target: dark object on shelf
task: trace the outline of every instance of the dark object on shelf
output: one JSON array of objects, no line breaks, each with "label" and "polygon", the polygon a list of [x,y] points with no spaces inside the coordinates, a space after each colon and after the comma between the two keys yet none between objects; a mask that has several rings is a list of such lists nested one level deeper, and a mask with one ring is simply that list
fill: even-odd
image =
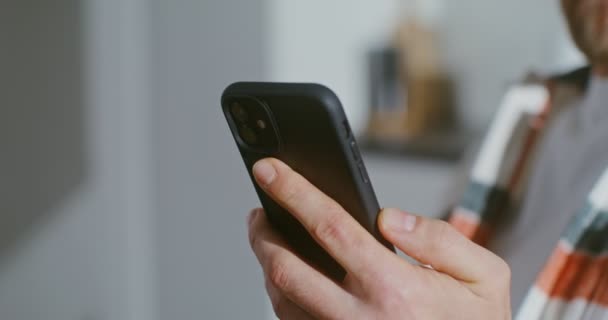
[{"label": "dark object on shelf", "polygon": [[370,111],[367,128],[363,138],[370,149],[394,153],[405,153],[416,156],[438,158],[449,160],[459,159],[467,145],[467,136],[459,126],[456,115],[454,83],[451,76],[441,62],[437,45],[438,33],[414,19],[399,26],[393,42],[380,49],[372,50],[368,58],[369,69]]},{"label": "dark object on shelf", "polygon": [[368,57],[369,63],[369,75],[370,99],[369,103],[372,109],[372,114],[387,112],[396,112],[405,111],[404,107],[407,95],[406,79],[401,74],[402,67],[400,66],[399,53],[394,47],[385,47],[371,51]]}]

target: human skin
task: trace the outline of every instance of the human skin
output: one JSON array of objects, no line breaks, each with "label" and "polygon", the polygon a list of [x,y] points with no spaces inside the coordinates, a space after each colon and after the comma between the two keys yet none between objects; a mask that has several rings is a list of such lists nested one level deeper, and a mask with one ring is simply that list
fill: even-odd
[{"label": "human skin", "polygon": [[270,226],[262,209],[255,209],[249,216],[249,233],[251,246],[262,267],[266,281],[266,287],[277,316],[282,319],[468,319],[510,319],[510,270],[506,263],[494,254],[470,241],[445,222],[412,215],[396,209],[386,209],[381,212],[378,223],[383,236],[398,248],[422,264],[414,264],[406,261],[385,248],[362,227],[336,202],[324,194],[285,164],[276,159],[264,159],[255,164],[253,170],[257,182],[264,191],[285,208],[306,228],[316,241],[346,269],[347,275],[343,282],[337,284],[302,260]]},{"label": "human skin", "polygon": [[571,34],[576,44],[587,57],[593,68],[595,74],[608,78],[608,0],[561,0],[562,8],[567,20]]}]

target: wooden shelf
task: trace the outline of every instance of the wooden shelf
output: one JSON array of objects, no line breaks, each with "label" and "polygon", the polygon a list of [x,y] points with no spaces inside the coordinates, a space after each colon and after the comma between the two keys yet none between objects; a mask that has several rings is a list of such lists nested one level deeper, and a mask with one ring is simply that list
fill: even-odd
[{"label": "wooden shelf", "polygon": [[456,131],[450,131],[446,132],[440,132],[413,138],[391,139],[381,139],[365,136],[359,138],[360,147],[364,152],[373,153],[389,156],[410,157],[418,158],[435,161],[458,162],[462,157],[466,149],[474,139],[475,134]]}]

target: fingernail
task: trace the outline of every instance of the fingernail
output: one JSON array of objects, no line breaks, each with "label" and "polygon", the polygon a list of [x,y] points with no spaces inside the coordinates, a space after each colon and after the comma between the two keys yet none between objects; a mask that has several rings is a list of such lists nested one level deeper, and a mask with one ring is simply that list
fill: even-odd
[{"label": "fingernail", "polygon": [[268,160],[261,160],[254,164],[253,169],[253,173],[260,186],[266,187],[272,183],[276,176],[276,171],[272,165]]},{"label": "fingernail", "polygon": [[416,225],[416,216],[409,214],[399,210],[393,209],[385,209],[382,214],[382,222],[386,228],[396,232],[412,232]]}]

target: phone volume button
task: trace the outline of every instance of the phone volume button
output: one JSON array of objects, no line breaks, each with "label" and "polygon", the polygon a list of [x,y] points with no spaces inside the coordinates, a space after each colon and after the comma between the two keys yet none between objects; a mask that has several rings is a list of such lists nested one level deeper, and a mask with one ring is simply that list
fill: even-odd
[{"label": "phone volume button", "polygon": [[358,165],[357,163],[358,169],[363,180],[365,184],[369,183],[369,177],[366,170],[364,165],[363,162],[359,162]]}]

